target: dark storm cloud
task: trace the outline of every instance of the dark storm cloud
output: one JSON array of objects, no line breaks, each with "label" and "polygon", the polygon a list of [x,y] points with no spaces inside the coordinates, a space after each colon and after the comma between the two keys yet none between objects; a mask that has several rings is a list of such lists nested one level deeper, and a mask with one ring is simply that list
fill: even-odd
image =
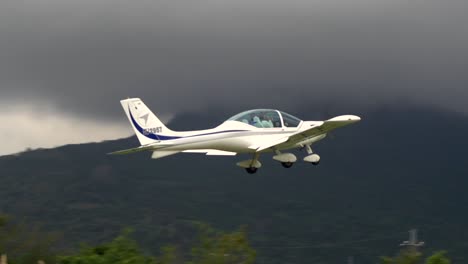
[{"label": "dark storm cloud", "polygon": [[42,0],[14,1],[0,2],[0,102],[15,104],[51,105],[62,113],[98,118],[121,117],[118,100],[127,97],[141,96],[157,112],[168,113],[217,106],[238,109],[264,106],[291,109],[301,104],[321,102],[346,102],[365,106],[402,100],[424,104],[432,104],[468,113],[466,102],[468,94],[468,17],[463,10],[468,10],[468,2],[455,0],[383,1],[358,0],[354,1],[278,1],[256,0],[221,1],[217,0],[185,1],[181,0],[133,1],[88,0],[84,1]]}]

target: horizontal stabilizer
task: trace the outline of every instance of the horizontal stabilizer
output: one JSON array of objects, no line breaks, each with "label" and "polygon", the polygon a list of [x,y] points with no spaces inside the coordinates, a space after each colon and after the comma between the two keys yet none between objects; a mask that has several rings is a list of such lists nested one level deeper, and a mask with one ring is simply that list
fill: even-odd
[{"label": "horizontal stabilizer", "polygon": [[157,159],[168,156],[176,154],[180,152],[181,151],[154,151],[151,157],[153,159]]},{"label": "horizontal stabilizer", "polygon": [[139,146],[141,147],[127,149],[123,150],[115,151],[116,152],[107,153],[110,155],[121,155],[134,153],[138,152],[151,150],[155,148],[152,146]]}]

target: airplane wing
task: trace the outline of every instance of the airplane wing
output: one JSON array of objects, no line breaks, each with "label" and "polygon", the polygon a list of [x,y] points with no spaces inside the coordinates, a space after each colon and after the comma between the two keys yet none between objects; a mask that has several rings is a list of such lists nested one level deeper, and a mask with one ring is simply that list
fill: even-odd
[{"label": "airplane wing", "polygon": [[235,152],[224,151],[212,149],[198,149],[194,150],[185,150],[181,152],[188,153],[201,153],[205,154],[209,156],[234,156],[238,154]]},{"label": "airplane wing", "polygon": [[279,145],[288,141],[289,139],[289,137],[284,137],[279,139],[268,143],[261,146],[251,146],[248,148],[253,149],[254,149],[258,152],[262,151],[269,148]]},{"label": "airplane wing", "polygon": [[304,140],[310,138],[324,134],[325,134],[337,128],[351,124],[356,122],[360,120],[360,118],[356,116],[350,115],[339,116],[319,123],[317,123],[310,127],[312,128],[301,131],[289,136],[287,142],[286,140],[285,144],[299,142]]},{"label": "airplane wing", "polygon": [[307,139],[315,137],[320,135],[325,134],[337,128],[351,124],[356,122],[360,120],[360,118],[356,116],[350,115],[343,115],[325,121],[319,122],[315,122],[310,128],[296,133],[280,139],[267,145],[261,146],[257,148],[257,152],[270,148],[277,146],[279,147],[283,145],[289,145],[297,143]]}]

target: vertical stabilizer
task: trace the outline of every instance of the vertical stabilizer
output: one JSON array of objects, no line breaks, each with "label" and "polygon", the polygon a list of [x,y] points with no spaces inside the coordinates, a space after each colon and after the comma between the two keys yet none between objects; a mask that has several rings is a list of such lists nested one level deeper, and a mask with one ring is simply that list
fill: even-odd
[{"label": "vertical stabilizer", "polygon": [[136,134],[141,145],[145,145],[163,140],[175,139],[174,132],[169,129],[161,122],[157,116],[152,113],[150,109],[146,106],[142,100],[138,98],[131,98],[120,101],[125,112]]}]

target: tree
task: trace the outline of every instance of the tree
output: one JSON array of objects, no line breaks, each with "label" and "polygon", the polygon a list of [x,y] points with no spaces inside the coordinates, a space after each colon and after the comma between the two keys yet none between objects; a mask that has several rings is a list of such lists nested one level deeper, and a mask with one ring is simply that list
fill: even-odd
[{"label": "tree", "polygon": [[[422,257],[421,253],[413,249],[406,249],[399,252],[397,256],[393,258],[389,257],[380,257],[380,264],[414,264],[421,263]],[[445,256],[446,252],[444,251],[439,251],[428,257],[425,261],[425,264],[449,264],[451,263],[450,259]]]},{"label": "tree", "polygon": [[0,213],[0,228],[1,228],[6,225],[7,221],[7,216],[5,215],[1,215]]},{"label": "tree", "polygon": [[445,256],[446,252],[444,251],[438,251],[431,256],[427,258],[425,263],[428,264],[449,264],[451,263],[450,259]]},{"label": "tree", "polygon": [[400,251],[400,253],[396,256],[395,261],[396,264],[415,264],[419,263],[422,257],[422,253],[414,249],[408,248],[410,249],[405,249]]},{"label": "tree", "polygon": [[185,263],[184,258],[188,256],[179,251],[178,247],[172,246],[168,246],[161,248],[161,256],[157,257],[153,257],[145,255],[134,240],[129,237],[131,231],[127,230],[109,243],[102,244],[94,247],[85,246],[75,255],[64,256],[58,257],[58,264],[180,264],[184,263],[191,264],[238,264],[242,263],[247,264],[252,264],[255,259],[255,252],[248,244],[245,228],[229,233],[216,231],[207,225],[199,224],[199,237],[194,244],[191,251],[191,260]]},{"label": "tree", "polygon": [[97,247],[83,247],[78,254],[70,256],[62,256],[58,258],[58,263],[61,264],[157,264],[155,257],[146,256],[139,248],[136,242],[128,237],[131,231],[127,230],[109,243],[96,246]]},{"label": "tree", "polygon": [[19,222],[5,215],[0,215],[0,254],[7,254],[10,263],[20,264],[25,263],[37,263],[38,260],[42,260],[48,263],[55,263],[55,253],[53,249],[53,246],[57,240],[58,236],[56,233],[45,232],[37,225],[28,224],[23,221]]},{"label": "tree", "polygon": [[172,264],[181,263],[183,262],[180,258],[176,253],[177,248],[174,246],[166,246],[161,249],[161,250],[163,254],[158,259],[157,264]]},{"label": "tree", "polygon": [[254,263],[256,255],[256,252],[249,245],[246,233],[246,229],[241,227],[240,229],[231,233],[226,233],[214,231],[213,229],[208,226],[201,226],[199,243],[192,248],[192,260],[187,263],[192,264],[240,264],[238,263],[249,264]]},{"label": "tree", "polygon": [[394,259],[390,257],[386,256],[382,256],[381,258],[380,256],[380,263],[383,264],[394,264]]}]

